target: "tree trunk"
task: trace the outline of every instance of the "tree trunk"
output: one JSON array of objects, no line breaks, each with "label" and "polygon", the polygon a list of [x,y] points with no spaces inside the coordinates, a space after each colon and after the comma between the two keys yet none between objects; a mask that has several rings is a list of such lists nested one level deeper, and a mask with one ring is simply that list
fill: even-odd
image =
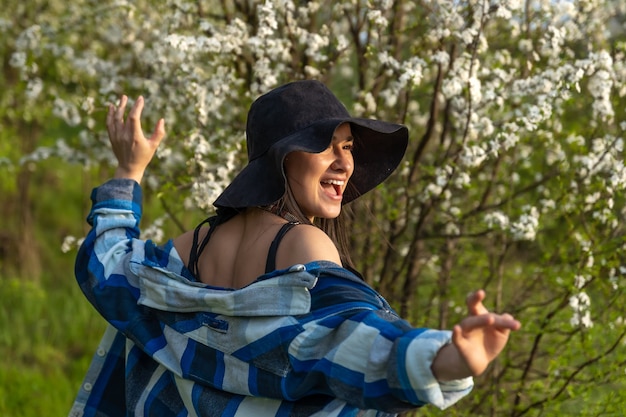
[{"label": "tree trunk", "polygon": [[[16,227],[13,231],[14,235],[13,241],[16,242],[17,255],[13,260],[16,264],[14,268],[21,279],[39,280],[41,273],[41,263],[39,249],[35,233],[35,228],[33,212],[33,205],[35,202],[31,199],[30,192],[30,187],[33,167],[30,163],[26,163],[19,168],[16,178],[16,197],[17,204],[14,205],[14,214],[12,217],[16,220]],[[21,155],[27,155],[32,152],[35,148],[40,129],[36,126],[23,124],[20,128]]]}]

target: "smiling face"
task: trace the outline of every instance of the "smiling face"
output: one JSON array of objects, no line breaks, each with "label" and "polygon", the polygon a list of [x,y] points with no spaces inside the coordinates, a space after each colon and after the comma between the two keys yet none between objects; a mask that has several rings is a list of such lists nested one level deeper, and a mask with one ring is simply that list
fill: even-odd
[{"label": "smiling face", "polygon": [[336,128],[330,146],[325,150],[319,153],[311,153],[296,151],[288,154],[285,160],[285,168],[288,184],[301,210],[312,222],[314,218],[336,218],[340,213],[344,190],[354,170],[354,163],[352,152],[354,139],[353,139],[349,123],[343,123]]}]

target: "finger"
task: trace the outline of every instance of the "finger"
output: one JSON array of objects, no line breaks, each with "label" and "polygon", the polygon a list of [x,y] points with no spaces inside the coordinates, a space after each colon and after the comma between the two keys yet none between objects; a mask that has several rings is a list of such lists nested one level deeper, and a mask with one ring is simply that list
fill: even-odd
[{"label": "finger", "polygon": [[115,107],[113,104],[109,104],[106,119],[106,126],[110,137],[113,135],[114,131],[114,123],[115,111]]},{"label": "finger", "polygon": [[480,369],[474,369],[470,364],[467,358],[464,353],[468,346],[466,341],[464,337],[463,330],[460,325],[455,325],[452,330],[452,343],[456,346],[460,356],[464,364],[470,372],[474,375],[478,374],[482,372]]},{"label": "finger", "polygon": [[502,317],[509,320],[515,320],[515,319],[512,315],[507,313],[505,313],[501,314]]},{"label": "finger", "polygon": [[120,99],[120,101],[115,114],[115,122],[118,122],[119,124],[123,124],[123,118],[125,111],[126,106],[128,99],[127,95],[122,95]]},{"label": "finger", "polygon": [[141,126],[141,119],[140,121],[142,111],[144,107],[144,100],[142,96],[139,96],[136,101],[129,113],[128,119],[131,124],[130,128],[131,128],[134,135],[137,138],[143,137],[143,132]]},{"label": "finger", "polygon": [[470,332],[474,330],[482,328],[493,325],[495,323],[496,319],[493,314],[485,314],[481,315],[476,315],[470,316],[466,318],[461,321],[460,326],[463,332]]},{"label": "finger", "polygon": [[488,310],[484,306],[482,302],[485,298],[486,294],[482,289],[469,294],[466,300],[467,308],[468,306],[468,311],[470,315],[476,315],[487,314]]},{"label": "finger", "polygon": [[163,118],[161,118],[157,123],[153,132],[149,140],[152,142],[155,147],[157,147],[165,136],[166,133],[165,128],[165,123]]},{"label": "finger", "polygon": [[453,327],[452,332],[452,341],[457,347],[462,340],[463,336],[463,330],[460,325],[459,326],[458,324]]},{"label": "finger", "polygon": [[506,314],[500,315],[495,316],[494,326],[501,330],[503,329],[515,331],[521,329],[521,323],[510,315]]}]

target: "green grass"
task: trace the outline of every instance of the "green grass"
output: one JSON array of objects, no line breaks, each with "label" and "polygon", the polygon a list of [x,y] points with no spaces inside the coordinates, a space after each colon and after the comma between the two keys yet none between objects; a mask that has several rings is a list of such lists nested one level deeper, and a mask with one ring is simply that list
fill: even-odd
[{"label": "green grass", "polygon": [[0,295],[2,302],[0,306],[0,380],[0,415],[8,417],[63,416],[67,415],[105,326],[104,322],[83,297],[72,276],[68,274],[69,280],[54,285],[50,283],[36,284],[32,282],[5,278],[1,278]]},{"label": "green grass", "polygon": [[[14,264],[26,261],[14,258],[14,253],[0,259],[0,417],[54,417],[67,415],[104,330],[106,323],[84,297],[76,282],[73,269],[76,249],[64,254],[60,247],[66,235],[82,237],[88,230],[85,218],[90,207],[89,197],[92,188],[108,178],[107,173],[96,169],[86,172],[83,167],[51,159],[39,164],[33,174],[33,183],[31,188],[35,244],[33,250],[41,267],[41,275],[20,277]],[[147,221],[162,214],[162,209],[158,201],[147,201],[144,208]],[[9,214],[0,230],[11,236],[17,234],[18,221]],[[15,194],[0,185],[0,193],[15,204]]]}]

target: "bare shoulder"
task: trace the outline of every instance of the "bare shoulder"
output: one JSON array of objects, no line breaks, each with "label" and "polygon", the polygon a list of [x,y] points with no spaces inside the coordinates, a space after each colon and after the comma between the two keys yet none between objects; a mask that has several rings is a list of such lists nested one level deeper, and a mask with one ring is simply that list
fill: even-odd
[{"label": "bare shoulder", "polygon": [[341,265],[339,253],[335,245],[329,236],[323,231],[316,226],[301,224],[293,228],[290,232],[286,234],[278,249],[276,262],[278,268],[285,268],[295,264],[306,263],[314,261],[330,261]]},{"label": "bare shoulder", "polygon": [[[184,233],[173,239],[173,243],[177,253],[181,258],[185,265],[187,264],[189,259],[189,255],[191,251],[193,240],[194,230],[191,230]],[[199,232],[199,241],[201,241],[208,231],[209,227],[202,227]]]}]

